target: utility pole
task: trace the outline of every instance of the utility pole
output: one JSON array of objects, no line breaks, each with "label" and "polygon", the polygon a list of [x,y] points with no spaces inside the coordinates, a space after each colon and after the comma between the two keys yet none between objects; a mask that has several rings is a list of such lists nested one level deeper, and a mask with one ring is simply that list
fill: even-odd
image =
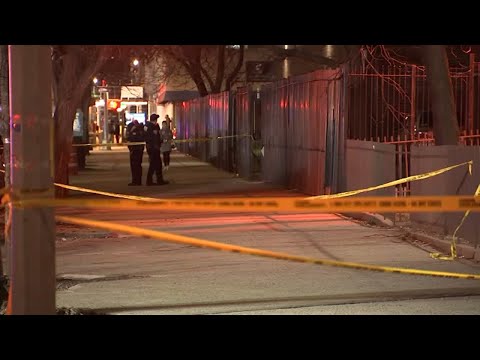
[{"label": "utility pole", "polygon": [[[52,79],[51,51],[49,46],[39,45],[9,45],[10,104],[11,146],[11,179],[13,200],[25,200],[31,198],[53,198],[53,186],[51,174],[50,154],[52,111],[51,93]],[[24,208],[13,205],[11,233],[11,263],[11,314],[34,314],[47,315],[56,313],[55,297],[56,293],[55,260],[55,226],[52,208],[45,207]]]},{"label": "utility pole", "polygon": [[[8,45],[0,45],[0,133],[3,143],[3,154],[5,167],[4,172],[4,186],[8,188],[10,185],[10,168],[9,163],[10,153],[10,149],[9,145],[10,141],[9,107],[9,101],[8,96],[9,88],[8,71],[9,73],[8,64]],[[8,234],[5,234],[4,241],[0,240],[0,294],[2,293],[2,288],[6,273],[2,257],[2,246],[9,243]],[[5,224],[8,223],[9,213],[9,207],[5,207]],[[2,301],[2,297],[0,296],[0,304]]]}]

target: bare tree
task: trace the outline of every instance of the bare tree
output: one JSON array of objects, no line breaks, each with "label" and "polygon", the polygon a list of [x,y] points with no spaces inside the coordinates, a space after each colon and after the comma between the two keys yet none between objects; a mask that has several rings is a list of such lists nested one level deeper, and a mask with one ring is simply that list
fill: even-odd
[{"label": "bare tree", "polygon": [[[108,67],[110,60],[117,59],[128,63],[131,57],[137,55],[147,58],[153,56],[158,49],[153,46],[126,45],[124,46],[102,45],[89,46],[85,45],[53,45],[52,50],[53,85],[54,101],[55,151],[55,182],[65,184],[69,183],[68,167],[70,156],[73,132],[73,122],[77,108],[90,101],[90,92],[94,76],[102,72],[121,81],[129,76],[128,71],[112,72]],[[56,195],[61,197],[66,196],[67,192],[64,188],[56,188]]]},{"label": "bare tree", "polygon": [[244,45],[240,45],[238,48],[228,47],[224,45],[207,46],[201,45],[177,45],[171,46],[158,47],[156,54],[164,57],[167,65],[180,64],[196,85],[200,96],[205,96],[211,93],[218,93],[223,91],[230,90],[232,85],[239,75],[243,65],[244,53]]},{"label": "bare tree", "polygon": [[[419,70],[423,70],[426,74],[428,88],[431,95],[431,103],[433,115],[433,133],[436,145],[454,145],[458,144],[459,134],[460,136],[455,105],[455,101],[450,73],[449,56],[454,61],[456,66],[467,68],[469,67],[463,63],[468,60],[468,54],[460,48],[460,52],[457,46],[434,45],[420,46],[381,46],[380,48],[384,59],[388,61],[390,65],[401,65],[414,64],[418,66]],[[410,99],[402,89],[401,95],[406,97],[411,103]],[[402,88],[397,85],[397,89]]]},{"label": "bare tree", "polygon": [[[68,184],[69,180],[68,173],[68,167],[70,155],[73,132],[73,123],[77,107],[81,104],[87,90],[91,84],[93,76],[99,71],[106,62],[112,51],[112,46],[100,46],[58,45],[52,47],[52,55],[54,94],[54,103],[55,107],[54,114],[55,138],[55,181],[58,183]],[[62,188],[56,188],[57,196],[65,196],[67,192]]]},{"label": "bare tree", "polygon": [[158,94],[162,87],[171,86],[175,88],[180,88],[186,90],[193,90],[197,89],[196,85],[183,65],[172,57],[163,55],[165,54],[160,47],[155,46],[149,49],[144,49],[144,56],[139,58],[145,63],[144,67],[145,71],[143,82],[144,87],[146,92],[150,95]]}]

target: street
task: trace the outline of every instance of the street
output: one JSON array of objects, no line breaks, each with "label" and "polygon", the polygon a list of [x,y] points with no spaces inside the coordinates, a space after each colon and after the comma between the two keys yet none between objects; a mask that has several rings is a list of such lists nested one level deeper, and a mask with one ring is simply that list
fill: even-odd
[{"label": "street", "polygon": [[[57,293],[57,306],[87,309],[110,314],[480,314],[480,288],[477,280],[463,280],[373,272],[297,263],[210,250],[98,230],[60,224],[57,228],[57,275],[59,286]],[[349,220],[339,215],[326,214],[161,212],[112,210],[60,209],[57,214],[114,222],[232,244],[320,258],[380,265],[479,274],[480,266],[463,260],[452,262],[430,259],[428,246],[406,242],[400,229],[376,227]],[[156,187],[127,187],[130,177],[127,149],[114,147],[112,151],[94,151],[87,159],[87,169],[71,179],[73,185],[110,192],[157,197],[214,196],[290,196],[296,193],[258,182],[251,183],[180,153],[173,153],[171,165],[166,177],[172,184]],[[71,192],[74,198],[105,198],[101,196]],[[145,154],[143,168],[145,178],[147,163]]]}]

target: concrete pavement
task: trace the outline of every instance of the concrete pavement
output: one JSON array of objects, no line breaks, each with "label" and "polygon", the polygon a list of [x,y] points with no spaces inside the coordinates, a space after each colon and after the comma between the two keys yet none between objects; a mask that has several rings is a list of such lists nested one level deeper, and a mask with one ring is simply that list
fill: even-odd
[{"label": "concrete pavement", "polygon": [[398,301],[386,302],[379,302],[356,304],[328,305],[324,306],[309,306],[286,309],[282,309],[255,311],[233,312],[227,314],[234,315],[403,315],[407,314],[416,315],[478,315],[479,311],[478,306],[480,297],[442,298]]},{"label": "concrete pavement", "polygon": [[[361,313],[407,314],[480,313],[480,283],[475,281],[381,273],[296,263],[223,252],[135,237],[125,234],[57,224],[57,271],[60,287],[57,293],[57,306],[89,309],[110,314],[319,314]],[[137,226],[216,241],[319,258],[392,266],[470,273],[480,273],[480,266],[464,261],[447,262],[430,259],[427,245],[414,246],[403,240],[403,234],[399,229],[373,227],[332,214],[251,213],[189,212],[62,209],[56,213]],[[71,179],[73,185],[113,192],[154,197],[213,196],[289,196],[298,194],[259,182],[251,183],[189,157],[176,153],[172,156],[172,164],[166,177],[172,184],[158,187],[128,187],[129,175],[128,155],[123,148],[110,151],[93,152],[87,160],[87,169]],[[72,192],[73,197],[104,198],[100,196]]]},{"label": "concrete pavement", "polygon": [[[289,313],[321,314],[326,313],[447,313],[480,313],[479,282],[474,281],[380,273],[295,263],[202,249],[121,234],[59,225],[58,229],[65,237],[57,245],[57,271],[60,277],[73,280],[68,288],[57,293],[58,306],[84,308],[115,314],[158,314]],[[63,209],[63,214],[116,222],[228,243],[328,259],[446,271],[479,273],[479,267],[469,262],[445,262],[430,259],[427,247],[416,247],[402,240],[402,233],[397,229],[371,227],[331,214],[229,213],[163,212]],[[72,179],[75,185],[115,192],[156,197],[200,196],[289,196],[295,193],[260,183],[250,183],[191,158],[177,153],[172,158],[172,164],[166,177],[171,181],[170,185],[158,187],[128,187],[129,175],[127,155],[124,151],[115,150],[111,152],[94,152],[87,161],[89,169]],[[400,306],[406,300],[409,306]]]}]

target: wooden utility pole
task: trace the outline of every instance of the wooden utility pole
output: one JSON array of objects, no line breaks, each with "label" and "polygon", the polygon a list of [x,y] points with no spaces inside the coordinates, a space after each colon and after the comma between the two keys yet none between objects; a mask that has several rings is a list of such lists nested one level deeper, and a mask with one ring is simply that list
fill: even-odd
[{"label": "wooden utility pole", "polygon": [[[3,145],[3,152],[5,168],[4,171],[4,185],[8,188],[10,184],[10,172],[9,167],[10,149],[9,142],[10,144],[9,119],[9,101],[8,97],[9,87],[8,72],[9,74],[8,63],[8,45],[0,45],[0,136],[2,137]],[[6,273],[2,258],[2,240],[0,240],[0,288],[2,285],[2,278]],[[5,224],[7,224],[9,216],[9,207],[5,207]],[[4,244],[9,243],[8,233],[5,233]],[[0,296],[0,306],[2,301]]]},{"label": "wooden utility pole", "polygon": [[[52,80],[51,50],[49,46],[35,45],[18,46],[9,45],[10,98],[11,154],[11,176],[12,198],[19,200],[31,198],[53,198],[53,184],[50,169],[51,165],[49,157],[50,152],[52,112],[51,92]],[[47,207],[25,208],[13,206],[12,216],[10,260],[11,278],[11,306],[12,314],[56,314],[55,297],[56,289],[55,266],[55,226],[52,208]]]}]

